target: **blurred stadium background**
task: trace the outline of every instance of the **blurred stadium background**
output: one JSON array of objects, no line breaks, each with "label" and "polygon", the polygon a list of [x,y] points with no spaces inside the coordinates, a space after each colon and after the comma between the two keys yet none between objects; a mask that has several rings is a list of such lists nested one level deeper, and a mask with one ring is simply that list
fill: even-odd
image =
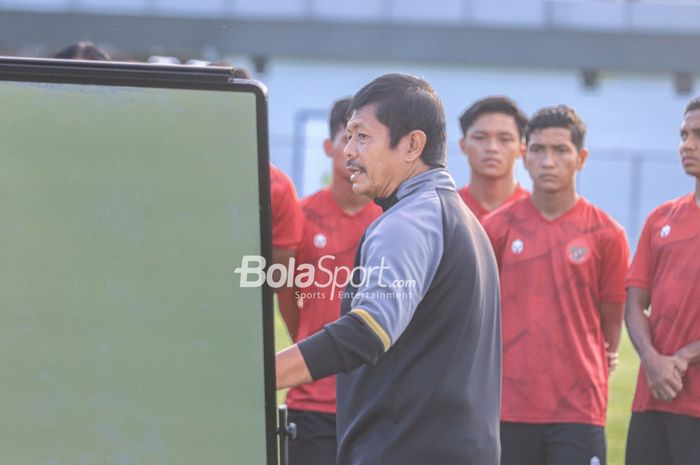
[{"label": "blurred stadium background", "polygon": [[[700,1],[691,0],[355,0],[351,2],[329,0],[0,0],[0,55],[47,57],[77,40],[91,40],[108,50],[115,59],[144,61],[152,56],[167,56],[184,63],[191,59],[245,66],[269,88],[271,160],[292,176],[301,195],[310,194],[325,182],[329,169],[320,144],[326,132],[326,112],[332,100],[352,93],[378,74],[398,70],[426,77],[442,97],[448,113],[448,168],[460,185],[468,180],[468,165],[458,149],[458,114],[475,99],[494,93],[513,96],[529,114],[547,104],[566,103],[575,107],[588,125],[591,156],[579,180],[580,192],[612,214],[627,230],[633,250],[646,214],[659,203],[692,190],[692,180],[684,175],[677,158],[678,129],[686,101],[698,94],[697,81],[700,69]],[[624,437],[638,361],[626,339],[620,368],[612,378],[609,433],[610,465],[623,464]],[[522,184],[531,185],[521,166],[517,173]],[[278,327],[278,344],[284,344],[285,329]]]}]

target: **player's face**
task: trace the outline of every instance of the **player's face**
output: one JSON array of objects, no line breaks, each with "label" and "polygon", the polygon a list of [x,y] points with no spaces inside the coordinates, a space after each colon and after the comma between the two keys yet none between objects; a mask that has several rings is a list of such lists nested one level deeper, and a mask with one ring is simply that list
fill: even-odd
[{"label": "player's face", "polygon": [[574,187],[576,174],[583,166],[588,152],[585,148],[579,152],[571,138],[571,133],[570,129],[553,127],[533,131],[530,137],[524,157],[525,166],[531,176],[535,189],[545,192],[553,193],[570,189]]},{"label": "player's face", "polygon": [[376,105],[371,104],[354,111],[347,125],[347,132],[348,142],[345,148],[346,164],[355,193],[375,198],[387,197],[393,193],[404,178],[403,160],[400,149],[402,141],[394,148],[390,148],[390,137],[389,128],[380,122],[376,117]]},{"label": "player's face", "polygon": [[687,113],[684,118],[680,131],[681,135],[680,152],[682,164],[686,173],[700,179],[700,110],[694,110]]},{"label": "player's face", "polygon": [[502,113],[484,113],[478,117],[468,129],[465,135],[460,141],[460,147],[467,156],[472,172],[472,176],[476,175],[488,179],[498,179],[512,176],[517,158],[522,154],[524,147],[520,138],[515,120],[512,116]]},{"label": "player's face", "polygon": [[350,174],[346,167],[346,162],[344,153],[344,149],[347,144],[348,140],[345,129],[346,128],[342,127],[335,131],[334,137],[331,139],[326,139],[324,142],[324,148],[327,155],[332,159],[333,178],[346,182],[350,182]]}]

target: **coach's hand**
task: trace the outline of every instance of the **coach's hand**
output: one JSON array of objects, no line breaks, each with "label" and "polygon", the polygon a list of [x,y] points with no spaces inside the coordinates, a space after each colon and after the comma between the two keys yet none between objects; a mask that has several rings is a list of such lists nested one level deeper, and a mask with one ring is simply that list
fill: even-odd
[{"label": "coach's hand", "polygon": [[655,353],[645,355],[642,359],[642,363],[650,389],[654,398],[659,400],[672,401],[683,388],[683,382],[682,378],[688,365],[679,356],[667,356]]}]

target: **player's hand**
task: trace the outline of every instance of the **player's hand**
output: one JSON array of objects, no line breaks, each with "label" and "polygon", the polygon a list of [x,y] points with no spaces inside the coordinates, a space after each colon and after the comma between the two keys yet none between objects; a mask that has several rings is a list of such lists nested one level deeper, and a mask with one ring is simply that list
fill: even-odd
[{"label": "player's hand", "polygon": [[608,364],[608,374],[611,374],[617,367],[619,363],[619,354],[616,352],[606,351],[607,360]]},{"label": "player's hand", "polygon": [[682,378],[688,365],[678,356],[667,356],[656,353],[643,357],[642,362],[648,383],[654,398],[659,400],[670,401],[674,399],[683,388],[683,382]]},{"label": "player's hand", "polygon": [[682,377],[687,370],[689,365],[690,365],[690,361],[689,357],[685,354],[684,348],[679,349],[674,355],[677,360],[677,366],[680,372]]},{"label": "player's hand", "polygon": [[616,352],[608,350],[610,345],[609,343],[605,342],[606,355],[607,359],[608,367],[608,374],[610,375],[617,367],[619,363],[619,354]]}]

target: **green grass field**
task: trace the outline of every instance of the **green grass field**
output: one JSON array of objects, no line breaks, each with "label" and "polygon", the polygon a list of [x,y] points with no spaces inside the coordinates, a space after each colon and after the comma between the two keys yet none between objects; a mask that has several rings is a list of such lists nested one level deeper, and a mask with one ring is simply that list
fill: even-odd
[{"label": "green grass field", "polygon": [[620,356],[620,362],[618,367],[611,377],[608,410],[608,419],[606,429],[608,445],[608,465],[623,465],[628,425],[631,412],[632,397],[634,393],[639,365],[639,359],[625,330],[623,335],[619,350]]},{"label": "green grass field", "polygon": [[[610,395],[608,411],[608,420],[606,429],[608,448],[608,465],[623,465],[628,423],[630,416],[630,409],[635,386],[639,361],[626,333],[624,331],[619,351],[620,355],[620,364],[612,376],[610,386]],[[291,341],[279,313],[275,311],[275,333],[276,349],[279,350],[290,345]],[[278,392],[278,403],[282,403],[284,399],[284,392]]]}]

